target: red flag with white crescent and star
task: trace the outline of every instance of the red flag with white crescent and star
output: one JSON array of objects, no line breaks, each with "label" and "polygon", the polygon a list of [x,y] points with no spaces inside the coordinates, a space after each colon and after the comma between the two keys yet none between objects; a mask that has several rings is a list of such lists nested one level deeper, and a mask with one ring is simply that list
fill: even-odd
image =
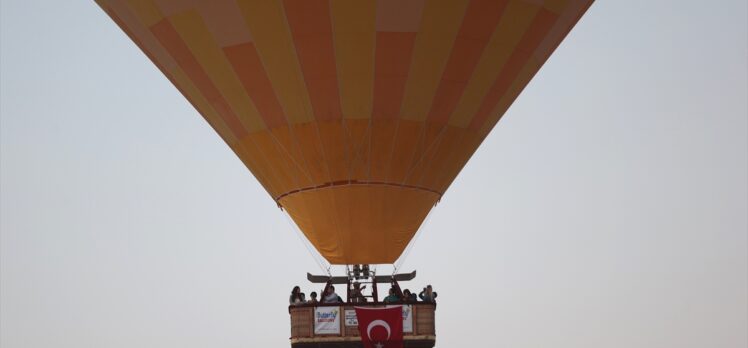
[{"label": "red flag with white crescent and star", "polygon": [[403,348],[403,331],[402,306],[386,308],[369,308],[355,307],[359,331],[364,348]]}]

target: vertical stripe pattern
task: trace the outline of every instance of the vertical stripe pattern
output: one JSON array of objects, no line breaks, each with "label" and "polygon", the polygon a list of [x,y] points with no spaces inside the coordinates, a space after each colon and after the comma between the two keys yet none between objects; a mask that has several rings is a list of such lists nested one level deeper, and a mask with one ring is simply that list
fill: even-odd
[{"label": "vertical stripe pattern", "polygon": [[100,6],[147,55],[226,142],[281,207],[285,208],[317,250],[332,264],[369,263],[392,263],[398,258],[425,218],[499,119],[588,8],[592,0],[203,0],[97,0]]}]

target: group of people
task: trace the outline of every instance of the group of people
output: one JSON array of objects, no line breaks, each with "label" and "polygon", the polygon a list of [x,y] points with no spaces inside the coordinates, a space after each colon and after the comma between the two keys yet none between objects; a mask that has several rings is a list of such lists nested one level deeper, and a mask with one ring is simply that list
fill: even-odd
[{"label": "group of people", "polygon": [[[335,291],[334,286],[329,285],[323,293],[323,295],[320,300],[316,292],[311,292],[309,301],[301,290],[299,286],[295,286],[292,290],[289,300],[290,305],[325,303],[344,303],[342,299]],[[389,295],[384,298],[384,303],[397,303],[401,302],[408,303],[416,303],[420,297],[421,302],[434,303],[437,295],[433,290],[432,285],[427,285],[417,296],[408,289],[403,290],[402,296],[398,296],[394,287],[389,289]],[[361,287],[359,283],[355,283],[348,301],[354,303],[367,302],[366,298],[361,292],[366,286]]]},{"label": "group of people", "polygon": [[336,294],[334,286],[330,285],[325,292],[320,300],[317,299],[318,295],[315,291],[310,293],[310,299],[306,300],[305,294],[301,291],[299,286],[295,286],[292,290],[291,294],[289,298],[289,304],[293,305],[304,304],[327,303],[342,303],[343,301],[341,297]]},{"label": "group of people", "polygon": [[432,285],[427,285],[418,295],[418,297],[407,289],[403,290],[402,296],[398,296],[396,292],[395,288],[390,288],[388,296],[384,298],[384,303],[394,303],[398,302],[413,303],[418,302],[418,298],[423,302],[434,303],[437,296],[437,293],[433,291]]}]

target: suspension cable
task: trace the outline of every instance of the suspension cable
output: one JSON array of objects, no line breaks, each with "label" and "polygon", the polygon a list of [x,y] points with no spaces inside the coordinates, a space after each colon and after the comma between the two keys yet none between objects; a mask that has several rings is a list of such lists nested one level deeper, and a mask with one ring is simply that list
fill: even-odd
[{"label": "suspension cable", "polygon": [[292,230],[293,230],[314,260],[315,262],[322,272],[324,272],[330,275],[330,271],[331,264],[325,267],[326,261],[322,256],[317,253],[312,249],[311,244],[302,234],[303,234],[300,229],[293,221],[287,211],[283,208],[283,214],[286,218],[286,220],[290,226]]},{"label": "suspension cable", "polygon": [[392,275],[394,275],[403,264],[409,255],[410,252],[421,234],[422,234],[423,230],[427,229],[432,213],[434,209],[432,208],[429,212],[421,225],[414,236],[408,244],[405,250],[401,256],[393,265],[394,266]]}]

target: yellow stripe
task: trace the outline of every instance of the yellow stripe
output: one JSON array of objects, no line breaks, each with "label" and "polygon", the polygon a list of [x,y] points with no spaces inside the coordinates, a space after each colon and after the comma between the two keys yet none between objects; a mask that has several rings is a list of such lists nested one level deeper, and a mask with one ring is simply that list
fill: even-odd
[{"label": "yellow stripe", "polygon": [[[256,143],[252,135],[243,138],[240,142],[240,146],[244,151],[242,159],[244,160],[248,168],[252,168],[251,170],[255,176],[265,178],[264,186],[268,192],[273,197],[285,191],[286,187],[283,187],[281,180],[275,172],[275,169],[269,161],[266,154],[266,150]],[[254,134],[259,134],[263,132],[259,132]],[[254,173],[259,173],[259,176]]]},{"label": "yellow stripe", "polygon": [[412,120],[425,120],[430,108],[437,88],[441,79],[442,73],[451,52],[452,46],[459,29],[468,2],[464,0],[458,1],[428,1],[424,7],[420,31],[416,38],[414,53],[403,99],[403,103],[401,112],[402,118]]},{"label": "yellow stripe", "polygon": [[299,173],[296,171],[288,157],[277,144],[271,133],[267,131],[263,131],[250,134],[241,141],[247,149],[258,151],[249,153],[259,164],[256,169],[265,171],[274,184],[275,191],[270,191],[274,197],[284,192],[287,192],[299,187],[295,178]]},{"label": "yellow stripe", "polygon": [[376,4],[374,0],[355,1],[345,0],[332,0],[331,5],[336,59],[343,115],[347,118],[369,118],[372,111],[374,64]]},{"label": "yellow stripe", "polygon": [[286,20],[283,8],[279,1],[272,1],[268,0],[258,1],[247,0],[237,2],[253,37],[256,47],[275,92],[278,97],[287,117],[291,123],[298,123],[310,121],[314,119],[309,97],[297,57],[291,34]]},{"label": "yellow stripe", "polygon": [[129,0],[128,3],[136,16],[139,18],[145,27],[149,27],[157,23],[165,17],[154,2],[150,0]]},{"label": "yellow stripe", "polygon": [[192,53],[234,111],[244,127],[250,132],[266,128],[254,105],[241,84],[222,51],[215,42],[197,11],[191,10],[170,17],[170,21],[190,49]]},{"label": "yellow stripe", "polygon": [[273,198],[271,192],[273,192],[272,188],[269,183],[268,178],[260,171],[255,159],[249,155],[244,145],[240,143],[238,143],[231,147],[232,149],[242,162],[249,170],[252,175],[257,179],[262,187],[267,191],[271,198]]},{"label": "yellow stripe", "polygon": [[457,127],[466,128],[478,110],[485,96],[498,76],[501,70],[533,20],[541,6],[515,0],[508,3],[500,21],[489,42],[455,110],[450,118],[449,124]]},{"label": "yellow stripe", "polygon": [[546,0],[543,5],[545,8],[559,15],[568,10],[569,1],[567,0]]}]

